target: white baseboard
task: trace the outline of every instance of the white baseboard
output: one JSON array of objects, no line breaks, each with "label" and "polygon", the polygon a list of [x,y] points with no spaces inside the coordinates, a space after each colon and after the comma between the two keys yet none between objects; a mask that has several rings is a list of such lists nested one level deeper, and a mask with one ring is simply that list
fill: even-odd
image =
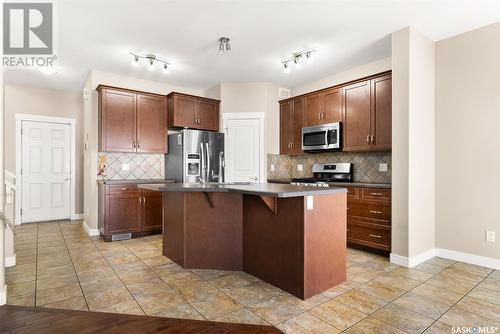
[{"label": "white baseboard", "polygon": [[83,221],[83,227],[86,233],[90,236],[98,236],[100,234],[98,229],[93,229],[89,228],[89,227],[85,221]]},{"label": "white baseboard", "polygon": [[15,254],[11,256],[6,256],[5,259],[5,267],[11,267],[16,265],[16,254]]},{"label": "white baseboard", "polygon": [[436,256],[447,259],[458,261],[490,268],[500,270],[500,259],[495,259],[457,251],[439,248],[433,248],[433,249],[412,257],[407,257],[391,253],[390,256],[390,262],[402,266],[409,267],[413,267],[430,259]]},{"label": "white baseboard", "polygon": [[84,218],[84,214],[82,213],[80,214],[72,214],[71,216],[71,220],[83,220]]},{"label": "white baseboard", "polygon": [[431,249],[427,251],[411,257],[407,257],[399,255],[392,253],[390,255],[390,262],[399,265],[407,267],[413,267],[434,257],[435,255],[435,249]]},{"label": "white baseboard", "polygon": [[7,300],[7,286],[5,285],[2,287],[0,287],[0,306],[3,305],[5,305]]},{"label": "white baseboard", "polygon": [[476,255],[457,251],[439,248],[436,248],[435,251],[436,256],[457,261],[465,262],[467,263],[485,267],[493,269],[500,270],[500,259],[498,259]]}]

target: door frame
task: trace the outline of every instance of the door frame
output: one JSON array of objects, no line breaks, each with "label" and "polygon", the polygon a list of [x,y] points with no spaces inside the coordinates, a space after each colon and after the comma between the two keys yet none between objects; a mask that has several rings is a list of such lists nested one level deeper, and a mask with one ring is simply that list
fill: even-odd
[{"label": "door frame", "polygon": [[27,114],[15,113],[16,127],[16,144],[15,148],[16,152],[16,182],[18,185],[16,193],[16,209],[15,216],[16,226],[22,223],[21,211],[22,207],[22,177],[21,173],[22,159],[22,135],[21,137],[22,122],[26,121],[48,123],[65,124],[70,125],[70,195],[70,219],[73,220],[80,218],[76,213],[76,199],[75,178],[76,174],[75,167],[76,143],[76,119],[72,118],[67,118]]},{"label": "door frame", "polygon": [[239,113],[237,112],[235,113],[222,113],[222,117],[223,129],[225,141],[225,147],[227,147],[226,143],[227,139],[227,135],[228,131],[227,123],[229,119],[257,119],[259,122],[260,133],[259,134],[259,145],[260,155],[259,172],[259,176],[260,182],[264,182],[265,175],[265,171],[266,155],[264,150],[265,114],[264,112],[243,112]]}]

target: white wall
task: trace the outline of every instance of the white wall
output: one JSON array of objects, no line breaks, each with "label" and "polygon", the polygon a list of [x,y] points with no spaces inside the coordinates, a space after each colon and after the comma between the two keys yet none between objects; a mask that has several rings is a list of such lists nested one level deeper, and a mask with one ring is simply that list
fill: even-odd
[{"label": "white wall", "polygon": [[392,158],[392,254],[401,257],[412,259],[427,252],[432,252],[434,248],[434,232],[435,228],[434,209],[435,204],[434,195],[435,191],[434,130],[434,42],[412,28],[406,28],[394,33],[392,37],[392,71],[393,85]]},{"label": "white wall", "polygon": [[83,101],[81,93],[77,92],[55,90],[8,84],[5,88],[5,153],[6,161],[5,168],[12,173],[16,173],[16,131],[15,114],[32,114],[36,115],[68,118],[72,118],[76,119],[76,128],[75,177],[76,177],[75,184],[76,191],[75,196],[75,210],[77,214],[83,213],[83,114]]},{"label": "white wall", "polygon": [[388,57],[350,69],[349,70],[334,74],[315,81],[291,88],[291,96],[295,96],[330,87],[379,73],[386,71],[391,70],[391,58]]},{"label": "white wall", "polygon": [[[89,229],[96,229],[98,225],[97,184],[97,164],[98,142],[98,97],[95,88],[100,84],[166,95],[173,91],[200,96],[204,96],[204,92],[199,90],[172,85],[166,83],[149,81],[105,72],[92,70],[90,71],[86,81],[84,89],[88,91],[89,95],[88,99],[84,100],[84,138],[87,148],[84,153],[84,207],[85,223]],[[96,230],[90,231],[96,234]]]},{"label": "white wall", "polygon": [[[437,42],[435,62],[436,68],[436,247],[442,248],[500,260],[500,85],[500,22]],[[485,243],[485,230],[496,231],[497,243]]]}]

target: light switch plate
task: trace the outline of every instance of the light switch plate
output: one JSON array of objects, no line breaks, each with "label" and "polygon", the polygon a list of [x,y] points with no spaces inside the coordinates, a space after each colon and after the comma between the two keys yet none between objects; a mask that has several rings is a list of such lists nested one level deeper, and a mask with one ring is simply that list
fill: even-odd
[{"label": "light switch plate", "polygon": [[275,165],[273,164],[271,164],[271,171],[275,171]]},{"label": "light switch plate", "polygon": [[388,171],[388,167],[387,163],[380,163],[379,166],[379,171],[382,172],[386,172]]},{"label": "light switch plate", "polygon": [[486,231],[486,241],[489,242],[495,242],[496,238],[495,233],[494,231]]},{"label": "light switch plate", "polygon": [[121,170],[124,171],[128,171],[130,170],[130,166],[129,163],[122,163],[121,166]]},{"label": "light switch plate", "polygon": [[306,199],[307,204],[306,202],[306,204],[307,210],[313,210],[314,208],[314,197],[312,196],[307,196]]},{"label": "light switch plate", "polygon": [[298,164],[297,166],[297,170],[299,171],[303,171],[303,165],[302,164]]}]

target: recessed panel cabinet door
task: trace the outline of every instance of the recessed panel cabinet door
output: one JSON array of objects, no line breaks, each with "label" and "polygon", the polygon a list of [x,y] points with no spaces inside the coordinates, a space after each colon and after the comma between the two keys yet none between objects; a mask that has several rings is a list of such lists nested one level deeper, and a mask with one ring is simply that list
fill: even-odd
[{"label": "recessed panel cabinet door", "polygon": [[137,94],[123,91],[106,88],[102,90],[100,97],[101,109],[101,140],[100,151],[121,152],[134,152],[136,149],[136,95]]},{"label": "recessed panel cabinet door", "polygon": [[142,231],[157,229],[162,229],[162,193],[160,192],[141,189],[142,203],[141,225]]},{"label": "recessed panel cabinet door", "polygon": [[135,232],[139,232],[141,228],[140,221],[141,217],[140,215],[141,207],[139,191],[130,191],[132,192],[115,193],[106,195],[106,201],[108,229],[108,233],[111,234]]},{"label": "recessed panel cabinet door", "polygon": [[200,100],[198,103],[197,115],[198,117],[197,122],[198,120],[197,128],[205,130],[219,131],[219,116],[218,103],[208,101]]},{"label": "recessed panel cabinet door", "polygon": [[392,139],[392,86],[391,75],[381,77],[377,78],[371,80],[371,85],[372,121],[371,127],[373,136],[371,140],[372,149],[377,150],[391,149]]},{"label": "recessed panel cabinet door", "polygon": [[321,124],[333,123],[342,121],[342,88],[338,88],[327,91],[323,94],[323,113],[322,117]]},{"label": "recessed panel cabinet door", "polygon": [[137,109],[137,152],[158,153],[167,153],[167,121],[166,98],[155,96],[139,94],[138,96]]},{"label": "recessed panel cabinet door", "polygon": [[293,132],[291,150],[293,154],[302,154],[303,152],[301,148],[302,136],[302,128],[305,122],[305,101],[304,97],[299,99],[293,99]]},{"label": "recessed panel cabinet door", "polygon": [[196,128],[197,124],[197,116],[196,112],[197,106],[197,101],[195,98],[180,96],[174,96],[174,114],[173,125],[179,127],[183,127]]},{"label": "recessed panel cabinet door", "polygon": [[321,101],[321,96],[318,94],[314,95],[310,95],[306,97],[306,122],[307,126],[322,124],[323,120],[322,118]]},{"label": "recessed panel cabinet door", "polygon": [[344,87],[344,115],[343,130],[344,138],[343,151],[353,151],[370,150],[370,138],[371,134],[370,127],[370,116],[371,112],[370,97],[370,81],[365,81],[349,85]]},{"label": "recessed panel cabinet door", "polygon": [[291,144],[293,140],[293,101],[280,102],[280,154],[291,154]]}]

